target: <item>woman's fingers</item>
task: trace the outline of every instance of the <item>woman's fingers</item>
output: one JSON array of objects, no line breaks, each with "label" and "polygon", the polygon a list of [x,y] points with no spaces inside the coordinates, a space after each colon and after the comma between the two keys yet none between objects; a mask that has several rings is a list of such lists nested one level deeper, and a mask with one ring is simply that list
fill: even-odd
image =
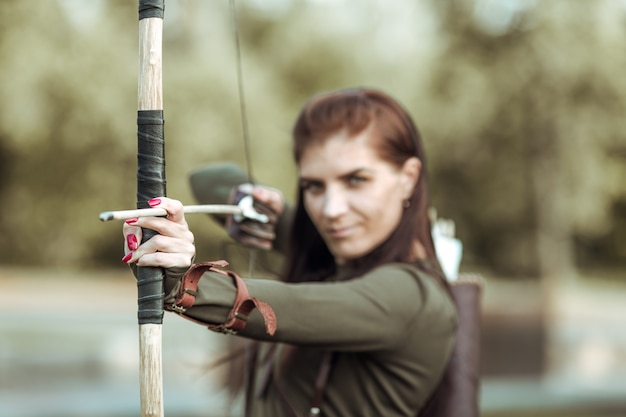
[{"label": "woman's fingers", "polygon": [[[185,267],[190,266],[195,255],[195,247],[193,243],[187,240],[160,235],[155,235],[152,238],[140,245],[134,250],[128,251],[122,261],[128,263],[135,263],[139,266],[155,266],[167,268],[176,267]],[[128,235],[126,240],[133,239],[128,237],[133,235]]]},{"label": "woman's fingers", "polygon": [[[184,216],[182,202],[164,197],[152,199],[148,202],[151,207],[157,207],[165,209],[168,217],[147,217],[135,218],[126,220],[123,229],[125,240],[125,255],[121,261],[128,263],[135,263],[140,266],[155,266],[167,268],[174,267],[189,267],[195,255],[194,236],[190,230]],[[141,244],[142,237],[141,228],[154,229],[158,234]]]},{"label": "woman's fingers", "polygon": [[184,215],[182,202],[172,199],[165,197],[160,197],[149,200],[148,203],[152,208],[162,208],[166,210],[168,214],[167,218],[173,222],[186,224],[186,221]]},{"label": "woman's fingers", "polygon": [[283,210],[283,199],[282,194],[278,190],[268,187],[249,184],[242,184],[232,191],[228,203],[237,204],[246,196],[252,196],[254,203],[253,207],[257,212],[266,216],[269,221],[264,223],[248,218],[240,218],[230,217],[227,221],[227,229],[229,236],[238,242],[248,246],[263,249],[271,249],[275,238],[275,227],[280,215]]},{"label": "woman's fingers", "polygon": [[128,219],[126,222],[130,222],[134,226],[150,229],[155,231],[160,235],[172,237],[185,240],[194,243],[194,234],[190,231],[186,222],[182,223],[175,223],[167,218],[147,217]]},{"label": "woman's fingers", "polygon": [[255,186],[252,191],[251,194],[255,200],[265,205],[277,214],[280,215],[284,208],[284,200],[281,192],[278,190],[272,188],[260,186]]},{"label": "woman's fingers", "polygon": [[125,238],[125,247],[124,249],[126,254],[137,249],[141,241],[142,237],[142,231],[140,227],[133,226],[128,223],[124,223],[123,228],[123,234]]},{"label": "woman's fingers", "polygon": [[176,267],[186,267],[190,266],[195,255],[195,247],[191,241],[160,235],[156,235],[142,244],[134,251],[129,253],[131,256],[124,262],[131,263],[135,263],[139,266],[155,266],[167,268]]},{"label": "woman's fingers", "polygon": [[189,240],[193,243],[193,235],[190,231],[183,212],[183,204],[179,201],[164,197],[148,200],[149,205],[154,208],[160,208],[165,209],[167,213],[167,217],[143,217],[128,219],[125,223],[133,226],[150,229],[155,231],[159,234]]}]

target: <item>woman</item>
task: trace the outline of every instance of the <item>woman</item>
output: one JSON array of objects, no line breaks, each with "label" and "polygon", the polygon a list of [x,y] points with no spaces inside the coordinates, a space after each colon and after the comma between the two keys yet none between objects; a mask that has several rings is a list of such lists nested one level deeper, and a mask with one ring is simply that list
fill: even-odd
[{"label": "woman", "polygon": [[[302,416],[319,414],[330,417],[361,416],[417,416],[438,385],[450,357],[456,326],[456,312],[436,259],[427,213],[428,197],[424,154],[418,133],[408,114],[390,97],[376,90],[350,89],[314,96],[302,109],[293,130],[295,160],[299,177],[298,197],[282,280],[246,279],[220,273],[214,265],[191,263],[195,255],[192,233],[188,230],[180,202],[164,198],[152,200],[149,205],[166,209],[169,217],[130,219],[124,227],[127,245],[125,262],[166,268],[166,306],[193,320],[209,324],[210,328],[263,342],[258,350],[246,408],[251,416]],[[257,201],[280,215],[284,207],[279,193],[259,187],[251,192]],[[141,227],[151,228],[161,233],[139,247]]]}]

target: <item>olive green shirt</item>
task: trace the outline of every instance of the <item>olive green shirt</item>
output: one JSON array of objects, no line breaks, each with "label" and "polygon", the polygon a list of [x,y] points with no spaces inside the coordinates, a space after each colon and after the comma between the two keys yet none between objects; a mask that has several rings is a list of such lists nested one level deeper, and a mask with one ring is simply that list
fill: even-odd
[{"label": "olive green shirt", "polygon": [[[255,394],[252,405],[252,415],[256,417],[285,417],[281,394],[303,416],[307,416],[313,398],[315,381],[323,352],[329,350],[335,352],[333,366],[325,391],[321,409],[323,417],[374,417],[415,416],[436,386],[446,366],[452,349],[456,327],[456,312],[453,302],[437,281],[412,265],[396,263],[379,267],[360,277],[342,281],[342,272],[324,282],[287,283],[266,279],[245,279],[250,295],[269,304],[277,316],[277,330],[273,336],[267,335],[261,315],[254,310],[240,335],[257,340],[279,343],[277,350],[278,359],[268,366],[264,356],[268,346],[261,350],[260,367],[273,366],[271,383],[265,385],[261,379],[267,373],[262,369],[256,373]],[[206,323],[219,324],[225,321],[235,299],[235,288],[230,277],[207,271],[200,281],[195,305],[184,314]],[[172,303],[179,282],[173,277],[167,280],[166,287],[169,292],[165,303]],[[294,357],[289,346],[299,346]]]},{"label": "olive green shirt", "polygon": [[[263,279],[245,279],[250,295],[269,304],[277,316],[277,330],[273,337],[267,334],[260,313],[253,311],[241,336],[263,341],[260,351],[251,408],[253,417],[287,417],[281,399],[283,395],[301,416],[307,416],[313,399],[315,382],[324,351],[334,351],[333,367],[325,390],[321,409],[323,417],[378,417],[415,416],[440,380],[452,350],[456,328],[456,309],[448,294],[435,279],[412,265],[398,263],[381,266],[360,277],[344,280],[346,269],[324,282],[288,283]],[[205,323],[220,324],[225,321],[234,301],[235,289],[231,279],[220,274],[208,272],[200,281],[195,305],[186,314]],[[198,203],[226,203],[232,187],[247,180],[242,170],[234,164],[210,164],[191,173],[190,184]],[[276,227],[275,249],[281,251],[286,246],[291,217],[291,208],[287,206]],[[168,274],[166,303],[172,303],[178,287],[177,274]],[[272,346],[276,346],[274,362],[266,360]],[[269,384],[263,381],[267,368],[271,368]]]}]

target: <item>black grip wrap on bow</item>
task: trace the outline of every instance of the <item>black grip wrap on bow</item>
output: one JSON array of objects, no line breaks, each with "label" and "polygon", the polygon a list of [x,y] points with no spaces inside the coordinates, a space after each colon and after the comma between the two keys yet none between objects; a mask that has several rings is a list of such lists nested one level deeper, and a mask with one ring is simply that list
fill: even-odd
[{"label": "black grip wrap on bow", "polygon": [[164,0],[139,0],[139,20],[152,17],[163,18],[164,16]]},{"label": "black grip wrap on bow", "polygon": [[[143,110],[138,112],[137,124],[138,128],[138,152],[137,157],[138,161],[137,182],[137,208],[149,208],[147,201],[155,197],[166,195],[164,140],[164,119],[162,110]],[[163,305],[164,292],[163,285],[163,272],[161,268],[155,267],[137,267],[138,300],[138,324],[152,323],[157,324],[162,324],[164,314]],[[157,233],[149,229],[143,229],[142,243],[153,237]]]}]

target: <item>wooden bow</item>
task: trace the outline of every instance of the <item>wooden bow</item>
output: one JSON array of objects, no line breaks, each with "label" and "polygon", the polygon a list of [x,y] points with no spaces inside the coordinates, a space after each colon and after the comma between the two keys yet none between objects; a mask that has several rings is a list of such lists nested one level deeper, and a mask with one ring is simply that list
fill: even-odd
[{"label": "wooden bow", "polygon": [[[162,34],[164,7],[164,0],[139,0],[139,61],[138,84],[138,131],[137,208],[149,208],[148,199],[166,195],[165,166],[164,152],[162,74]],[[162,374],[162,337],[163,307],[163,272],[161,268],[151,267],[137,267],[140,364],[140,397],[142,417],[160,417],[164,415],[163,407]],[[143,243],[156,234],[153,230],[143,229]]]}]

